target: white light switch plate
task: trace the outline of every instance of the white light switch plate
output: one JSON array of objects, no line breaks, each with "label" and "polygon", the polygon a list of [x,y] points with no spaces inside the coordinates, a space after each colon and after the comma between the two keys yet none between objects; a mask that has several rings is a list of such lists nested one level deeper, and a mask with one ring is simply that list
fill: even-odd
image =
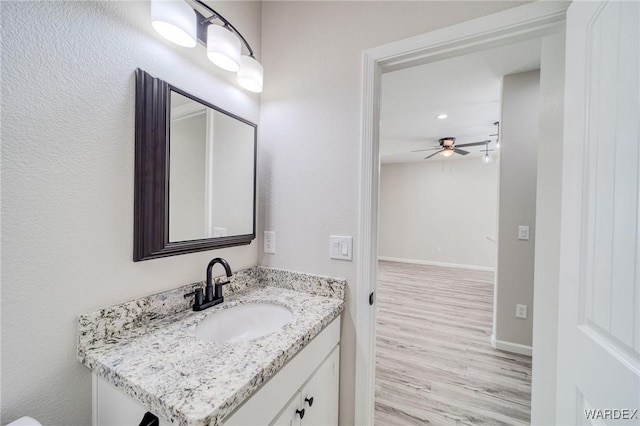
[{"label": "white light switch plate", "polygon": [[521,240],[529,240],[529,226],[519,226],[518,229],[518,239]]},{"label": "white light switch plate", "polygon": [[347,260],[352,260],[352,237],[348,236],[330,236],[330,258],[334,259]]},{"label": "white light switch plate", "polygon": [[517,318],[526,319],[527,317],[527,305],[523,305],[517,304],[516,307],[516,316]]},{"label": "white light switch plate", "polygon": [[268,253],[275,254],[276,250],[276,240],[275,231],[264,231],[264,247],[263,249],[264,253]]}]

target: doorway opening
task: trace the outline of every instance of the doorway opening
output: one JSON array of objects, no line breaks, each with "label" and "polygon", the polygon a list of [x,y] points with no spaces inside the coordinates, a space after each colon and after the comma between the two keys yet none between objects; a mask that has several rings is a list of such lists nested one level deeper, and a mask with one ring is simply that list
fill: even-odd
[{"label": "doorway opening", "polygon": [[[533,238],[513,245],[514,236],[508,235],[509,226],[498,227],[499,211],[507,222],[535,224],[537,120],[528,119],[538,114],[538,92],[542,40],[536,38],[383,74],[381,81],[380,118],[380,176],[376,328],[375,424],[398,425],[416,422],[445,424],[449,422],[529,424],[530,420],[531,353],[523,355],[496,350],[495,329],[523,325],[531,329],[532,321],[508,315],[494,315],[494,305],[500,313],[511,298],[532,309],[533,268],[518,268],[517,285],[508,270],[500,274],[500,283],[495,282],[498,253],[502,264],[533,265]],[[531,333],[524,332],[518,344],[531,348]],[[503,115],[507,121],[507,138],[500,137],[499,130]],[[500,240],[508,249],[498,251],[498,230],[503,229]],[[502,112],[503,99],[510,111]],[[505,192],[498,203],[499,189]]]},{"label": "doorway opening", "polygon": [[374,420],[375,360],[375,311],[369,304],[370,294],[376,292],[378,252],[379,160],[380,112],[379,105],[382,74],[418,65],[436,62],[441,60],[556,33],[562,32],[567,4],[532,3],[493,15],[460,24],[420,36],[372,49],[364,52],[363,69],[363,109],[360,220],[359,246],[361,250],[359,266],[356,326],[357,331],[355,413],[355,424],[373,424]]}]

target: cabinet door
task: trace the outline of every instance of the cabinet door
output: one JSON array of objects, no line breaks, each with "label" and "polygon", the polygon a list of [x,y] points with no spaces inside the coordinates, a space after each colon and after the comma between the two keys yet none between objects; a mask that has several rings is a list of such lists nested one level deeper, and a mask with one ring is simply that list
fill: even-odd
[{"label": "cabinet door", "polygon": [[[224,426],[237,426],[277,424],[274,419],[280,421],[283,414],[282,409],[289,404],[294,393],[298,394],[301,389],[308,383],[309,379],[335,349],[339,343],[340,333],[340,317],[338,317],[317,336],[279,371],[227,418],[223,420]],[[304,405],[300,404],[296,409],[302,409]]]},{"label": "cabinet door", "polygon": [[303,426],[338,426],[338,403],[339,381],[339,346],[337,346],[301,390],[302,396],[301,406],[305,409],[305,415],[301,422]]},{"label": "cabinet door", "polygon": [[296,411],[300,409],[300,392],[296,392],[295,396],[294,396],[276,418],[269,426],[300,426],[301,422],[300,414]]},{"label": "cabinet door", "polygon": [[[128,396],[100,377],[93,373],[93,404],[92,426],[109,426],[138,425],[141,421],[148,410],[141,404]],[[160,418],[159,421],[159,426],[171,426],[168,422]]]}]

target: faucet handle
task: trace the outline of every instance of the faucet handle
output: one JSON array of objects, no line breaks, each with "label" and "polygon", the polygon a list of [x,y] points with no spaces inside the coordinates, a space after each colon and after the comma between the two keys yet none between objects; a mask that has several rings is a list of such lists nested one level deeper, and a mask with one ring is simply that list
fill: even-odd
[{"label": "faucet handle", "polygon": [[197,307],[201,306],[203,303],[203,289],[201,288],[196,288],[195,290],[191,292],[184,295],[184,298],[191,297],[189,296],[194,296],[194,305],[193,303],[194,310]]},{"label": "faucet handle", "polygon": [[222,278],[221,278],[214,280],[216,285],[224,285],[232,283],[228,277],[227,280],[223,282],[222,283]]}]

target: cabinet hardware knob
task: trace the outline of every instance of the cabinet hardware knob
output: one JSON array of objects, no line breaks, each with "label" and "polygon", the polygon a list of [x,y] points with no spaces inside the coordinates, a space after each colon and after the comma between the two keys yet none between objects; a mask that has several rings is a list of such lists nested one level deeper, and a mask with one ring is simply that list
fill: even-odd
[{"label": "cabinet hardware knob", "polygon": [[313,403],[314,399],[314,397],[310,397],[312,398],[305,398],[305,403],[306,401],[309,405],[311,407]]},{"label": "cabinet hardware knob", "polygon": [[303,418],[305,413],[305,409],[303,408],[302,410],[296,409],[296,414],[300,414],[299,415],[301,419]]}]

